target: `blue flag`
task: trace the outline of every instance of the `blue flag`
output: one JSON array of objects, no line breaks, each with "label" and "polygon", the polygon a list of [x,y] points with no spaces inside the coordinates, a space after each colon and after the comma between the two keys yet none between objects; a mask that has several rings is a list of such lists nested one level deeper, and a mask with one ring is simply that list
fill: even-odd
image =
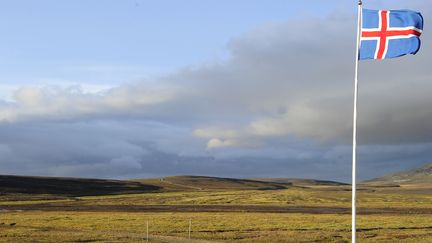
[{"label": "blue flag", "polygon": [[361,60],[368,59],[385,59],[398,57],[409,54],[416,54],[420,48],[420,38],[423,28],[423,18],[420,13],[408,10],[373,10],[363,9],[362,14],[363,17],[361,35],[361,43],[359,59]]}]

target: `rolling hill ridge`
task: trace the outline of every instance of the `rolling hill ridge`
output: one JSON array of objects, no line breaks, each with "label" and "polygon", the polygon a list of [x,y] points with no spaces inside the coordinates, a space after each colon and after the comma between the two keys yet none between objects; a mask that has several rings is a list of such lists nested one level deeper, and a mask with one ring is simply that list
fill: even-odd
[{"label": "rolling hill ridge", "polygon": [[0,178],[0,194],[9,194],[13,193],[26,194],[46,194],[53,195],[70,196],[74,197],[78,196],[101,195],[140,193],[160,190],[161,188],[157,186],[136,182],[129,181],[111,180],[96,179],[74,178],[50,177],[27,176],[1,175]]},{"label": "rolling hill ridge", "polygon": [[77,178],[55,177],[25,176],[5,175],[0,175],[0,194],[37,194],[54,195],[70,197],[105,195],[128,194],[155,192],[182,191],[227,191],[250,190],[279,190],[294,187],[298,187],[322,185],[344,185],[338,182],[312,180],[292,179],[284,179],[280,178],[276,179],[241,179],[200,176],[175,176],[149,179],[131,180],[115,180],[97,179]]},{"label": "rolling hill ridge", "polygon": [[411,170],[404,171],[387,175],[370,180],[366,181],[366,183],[390,184],[409,184],[428,183],[432,183],[432,163],[422,166],[422,167]]},{"label": "rolling hill ridge", "polygon": [[[229,191],[252,190],[278,190],[299,187],[329,187],[342,188],[349,191],[349,188],[345,188],[348,184],[332,181],[304,179],[280,178],[264,178],[242,179],[201,176],[175,176],[149,179],[129,180],[117,180],[74,178],[2,175],[0,176],[0,194],[4,195],[13,194],[46,195],[53,195],[71,197],[106,195],[129,194],[149,193],[151,192],[208,191]],[[419,168],[412,170],[391,174],[363,182],[364,185],[381,185],[428,184],[432,183],[432,163]]]}]

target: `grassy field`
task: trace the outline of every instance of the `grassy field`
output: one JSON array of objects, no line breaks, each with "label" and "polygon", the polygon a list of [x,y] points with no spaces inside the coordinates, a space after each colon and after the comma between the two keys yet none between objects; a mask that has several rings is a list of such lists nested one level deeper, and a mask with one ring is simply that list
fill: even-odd
[{"label": "grassy field", "polygon": [[[351,192],[349,186],[311,186],[306,188],[294,187],[278,190],[254,190],[210,191],[158,192],[135,194],[71,197],[65,197],[45,195],[30,196],[27,194],[11,194],[0,196],[0,205],[27,205],[38,204],[82,206],[89,205],[112,206],[167,205],[270,205],[288,206],[311,207],[350,207],[351,199]],[[403,185],[399,187],[385,187],[361,186],[358,192],[358,206],[361,208],[398,208],[405,209],[423,208],[428,209],[432,208],[432,185]]]},{"label": "grassy field", "polygon": [[[350,242],[350,186],[336,183],[299,181],[291,181],[282,183],[266,182],[262,183],[252,180],[237,180],[193,177],[146,181],[147,188],[158,188],[162,190],[154,190],[138,193],[130,188],[128,183],[120,185],[127,187],[127,193],[122,194],[117,182],[109,181],[110,185],[116,185],[114,194],[110,188],[105,188],[108,193],[104,195],[86,196],[77,196],[82,193],[32,194],[18,190],[14,192],[12,187],[0,196],[0,242],[145,242],[147,221],[149,224],[150,242]],[[360,214],[358,218],[359,242],[432,242],[432,185],[427,183],[403,185],[368,184],[360,186],[358,196],[358,204]],[[188,238],[189,219],[192,223],[191,241]],[[137,186],[132,181],[134,188],[143,189]],[[104,187],[103,182],[98,182],[100,186]]]},{"label": "grassy field", "polygon": [[[1,225],[0,241],[7,242],[142,242],[146,235],[146,223],[149,222],[150,242],[183,242],[188,236],[189,219],[192,223],[191,239],[208,240],[222,242],[347,242],[350,237],[350,216],[345,214],[312,214],[250,213],[174,213],[164,212],[160,213],[90,212],[11,212],[2,214],[2,220],[5,224]],[[430,215],[361,215],[359,219],[359,242],[429,242],[432,238],[432,228]],[[171,236],[170,241],[164,240],[164,236]],[[11,222],[17,225],[10,226]]]}]

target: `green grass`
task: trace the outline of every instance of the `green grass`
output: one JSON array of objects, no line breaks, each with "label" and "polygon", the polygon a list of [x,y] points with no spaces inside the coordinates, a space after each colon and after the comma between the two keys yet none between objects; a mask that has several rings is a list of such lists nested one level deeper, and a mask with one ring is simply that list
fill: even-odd
[{"label": "green grass", "polygon": [[[275,205],[298,206],[339,207],[350,207],[351,199],[351,191],[342,190],[338,187],[319,187],[317,188],[294,188],[282,190],[253,190],[231,191],[201,191],[179,192],[152,193],[98,196],[89,196],[66,199],[56,199],[52,200],[40,199],[21,201],[1,201],[0,205],[51,203],[73,203],[77,205],[182,205]],[[392,189],[378,189],[358,192],[358,207],[381,208],[389,207],[402,208],[432,208],[432,194],[423,193],[418,193],[414,190],[407,190],[403,188],[396,188]]]},{"label": "green grass", "polygon": [[[310,185],[306,187],[294,186],[276,190],[240,190],[236,187],[215,190],[217,184],[212,184],[214,188],[206,190],[189,188],[185,191],[165,191],[141,193],[92,196],[79,196],[42,194],[4,193],[0,196],[0,209],[11,207],[25,211],[0,211],[0,238],[0,242],[142,242],[146,231],[146,221],[150,224],[151,242],[190,242],[187,238],[188,222],[192,220],[192,238],[202,240],[222,242],[349,242],[350,236],[351,219],[349,213],[342,214],[326,213],[314,214],[307,210],[303,213],[237,212],[183,212],[181,207],[177,207],[177,212],[138,212],[125,212],[134,206],[165,205],[225,205],[234,209],[249,205],[297,207],[336,207],[349,208],[351,204],[351,196],[350,185]],[[432,185],[424,183],[416,185],[404,185],[400,187],[385,187],[378,185],[361,185],[358,192],[358,208],[372,210],[370,214],[362,214],[358,215],[359,242],[432,242]],[[56,211],[41,211],[38,206],[46,205],[57,206]],[[100,212],[88,212],[86,206],[96,206]],[[396,209],[383,214],[379,209]],[[248,188],[256,187],[255,182],[249,182]],[[223,186],[229,185],[224,182]]]},{"label": "green grass", "polygon": [[[23,201],[8,201],[4,200],[0,201],[0,205],[18,205],[48,203],[57,204],[69,203],[79,205],[183,205],[275,205],[298,206],[339,207],[350,207],[351,197],[351,191],[312,189],[292,188],[283,190],[272,190],[222,191],[201,191],[179,192],[150,193],[102,196],[90,196],[61,199],[43,199],[37,198],[33,200],[28,199]],[[398,189],[376,191],[358,192],[358,207],[381,208],[389,207],[400,208],[432,208],[432,194],[418,193],[404,193],[404,189],[396,188]]]},{"label": "green grass", "polygon": [[[109,241],[138,242],[145,236],[146,222],[149,222],[150,235],[155,239],[159,236],[174,236],[186,239],[189,219],[192,219],[192,238],[221,241],[256,242],[311,242],[316,240],[331,242],[347,242],[350,236],[350,216],[334,214],[288,214],[266,213],[128,213],[120,212],[108,213],[72,212],[14,212],[1,214],[2,221],[7,224],[1,226],[0,241],[5,242],[35,241],[48,242],[81,242],[95,241],[104,242]],[[363,215],[358,218],[359,242],[386,242],[398,240],[408,242],[426,242],[432,239],[432,223],[428,215]],[[9,226],[10,223],[16,223],[16,226]]]}]

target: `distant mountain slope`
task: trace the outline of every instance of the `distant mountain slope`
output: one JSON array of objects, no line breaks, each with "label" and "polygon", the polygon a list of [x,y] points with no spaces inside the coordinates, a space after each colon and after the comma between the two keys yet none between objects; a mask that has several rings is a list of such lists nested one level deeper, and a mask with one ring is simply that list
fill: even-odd
[{"label": "distant mountain slope", "polygon": [[258,190],[275,190],[288,188],[290,184],[284,183],[263,181],[248,179],[221,178],[217,177],[194,176],[174,176],[170,177],[166,177],[157,179],[150,179],[136,180],[139,182],[155,185],[163,188],[166,190],[174,190],[178,191],[189,190]]},{"label": "distant mountain slope", "polygon": [[297,186],[302,187],[321,185],[333,186],[346,185],[338,182],[300,179],[287,179],[283,178],[271,179],[245,179],[225,178],[201,176],[176,176],[150,179],[130,180],[113,180],[73,178],[43,177],[0,175],[0,195],[12,195],[17,194],[24,195],[45,195],[73,197],[96,195],[106,195],[175,191],[227,191],[250,190],[275,190],[286,189]]},{"label": "distant mountain slope", "polygon": [[160,188],[154,185],[148,185],[141,183],[128,181],[93,179],[71,178],[45,177],[15,176],[5,175],[0,175],[0,194],[20,193],[27,194],[44,194],[68,196],[104,195],[113,194],[139,193],[159,190]]},{"label": "distant mountain slope", "polygon": [[288,184],[296,186],[333,186],[350,185],[348,184],[334,181],[322,180],[306,179],[286,178],[257,178],[253,180],[270,182]]},{"label": "distant mountain slope", "polygon": [[419,168],[412,170],[405,171],[387,175],[381,177],[366,181],[366,183],[378,183],[399,184],[403,184],[426,183],[432,183],[432,163]]},{"label": "distant mountain slope", "polygon": [[223,178],[199,176],[176,176],[152,179],[132,180],[110,180],[96,179],[74,178],[23,176],[0,175],[0,195],[20,193],[19,194],[37,195],[48,194],[46,195],[69,196],[75,197],[79,196],[102,195],[124,194],[154,192],[169,191],[189,191],[212,190],[275,190],[288,188],[290,184],[242,179]]}]

